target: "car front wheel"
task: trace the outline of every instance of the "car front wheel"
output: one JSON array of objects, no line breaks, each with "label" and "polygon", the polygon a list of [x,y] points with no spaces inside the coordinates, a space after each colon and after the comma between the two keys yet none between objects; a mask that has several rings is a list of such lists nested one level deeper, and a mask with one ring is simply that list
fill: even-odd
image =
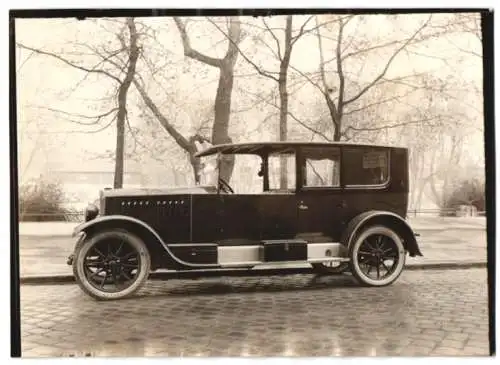
[{"label": "car front wheel", "polygon": [[384,286],[392,284],[400,275],[404,269],[405,263],[406,251],[399,235],[390,228],[383,226],[371,226],[360,233],[355,239],[349,251],[351,271],[353,275],[360,283],[370,286]]},{"label": "car front wheel", "polygon": [[148,278],[150,270],[150,254],[144,242],[136,236],[121,230],[114,230],[95,234],[83,242],[76,250],[73,265],[73,270],[77,283],[85,293],[98,300],[108,300],[121,299],[131,295],[141,288]]}]

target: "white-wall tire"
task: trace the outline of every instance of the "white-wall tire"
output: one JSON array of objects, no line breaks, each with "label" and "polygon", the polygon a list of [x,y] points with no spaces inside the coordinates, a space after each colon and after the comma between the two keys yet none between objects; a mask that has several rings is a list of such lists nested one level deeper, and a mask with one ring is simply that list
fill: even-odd
[{"label": "white-wall tire", "polygon": [[[112,300],[121,299],[132,295],[144,285],[149,275],[151,262],[150,255],[146,245],[141,239],[132,234],[122,230],[112,230],[98,233],[83,241],[76,250],[73,265],[73,272],[76,280],[81,289],[88,295],[98,300]],[[96,249],[97,244],[100,248],[111,240],[116,240],[112,242],[123,242],[129,250],[129,254],[135,251],[137,259],[135,274],[122,289],[118,289],[111,291],[104,288],[105,285],[114,285],[115,281],[115,277],[110,280],[107,276],[107,271],[101,282],[105,282],[102,288],[91,277],[90,279],[88,264],[86,260],[91,251]],[[127,278],[131,275],[129,271]],[[115,286],[118,288],[118,281]]]},{"label": "white-wall tire", "polygon": [[[349,250],[350,265],[352,273],[356,280],[362,284],[368,286],[376,286],[378,287],[390,285],[400,276],[405,266],[406,250],[401,239],[398,234],[388,227],[382,226],[372,226],[365,229],[356,236]],[[388,257],[393,258],[393,263],[390,268],[386,264]],[[370,267],[376,269],[376,277],[372,277]],[[385,271],[385,275],[379,275],[381,270]],[[366,248],[373,247],[373,250]],[[380,241],[384,244],[376,243]]]}]

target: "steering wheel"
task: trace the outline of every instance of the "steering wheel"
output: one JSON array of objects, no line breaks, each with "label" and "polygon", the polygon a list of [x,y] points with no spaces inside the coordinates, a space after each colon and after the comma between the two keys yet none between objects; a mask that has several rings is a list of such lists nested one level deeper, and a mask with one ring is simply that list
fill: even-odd
[{"label": "steering wheel", "polygon": [[234,194],[234,190],[232,188],[223,178],[219,178],[219,185],[222,190],[227,193],[228,192],[232,194]]}]

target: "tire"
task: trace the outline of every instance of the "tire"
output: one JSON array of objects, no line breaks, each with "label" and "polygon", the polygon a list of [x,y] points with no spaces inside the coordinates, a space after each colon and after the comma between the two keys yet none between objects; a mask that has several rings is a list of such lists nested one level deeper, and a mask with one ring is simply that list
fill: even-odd
[{"label": "tire", "polygon": [[349,263],[345,263],[341,262],[338,266],[329,266],[322,263],[315,263],[311,264],[311,265],[316,273],[323,275],[340,275],[347,271],[349,271]]},{"label": "tire", "polygon": [[[349,250],[349,256],[350,260],[349,264],[352,274],[358,282],[366,286],[382,287],[392,284],[401,274],[405,266],[406,250],[399,235],[390,228],[383,226],[372,226],[365,229],[357,235]],[[374,266],[377,274],[376,279],[370,276],[371,270]],[[385,262],[392,258],[393,263],[389,268]],[[379,275],[382,267],[386,272],[384,276]],[[368,266],[367,271],[363,270],[362,266]]]},{"label": "tire", "polygon": [[[86,239],[79,245],[75,248],[75,257],[73,263],[73,271],[76,281],[83,292],[95,299],[100,300],[113,300],[122,299],[131,296],[143,286],[147,280],[150,272],[151,262],[150,255],[146,245],[140,238],[128,232],[121,230],[113,230],[98,233]],[[99,261],[100,268],[96,268],[94,272],[89,268],[87,259],[91,252],[98,252],[99,258],[103,257],[101,261]],[[123,249],[126,254],[120,257],[118,252],[116,252],[115,258],[109,259],[103,256],[110,256],[101,252],[107,249],[111,252],[110,247],[114,249],[118,246],[118,251]],[[119,279],[127,282],[119,288]],[[105,288],[106,285],[115,286],[115,290]],[[103,261],[108,261],[106,268],[103,268]],[[113,271],[113,275],[109,278],[108,270]],[[136,272],[134,277],[129,276],[134,271]],[[135,269],[130,270],[131,265]],[[96,266],[98,262],[94,260]],[[102,278],[100,281],[96,278]]]}]

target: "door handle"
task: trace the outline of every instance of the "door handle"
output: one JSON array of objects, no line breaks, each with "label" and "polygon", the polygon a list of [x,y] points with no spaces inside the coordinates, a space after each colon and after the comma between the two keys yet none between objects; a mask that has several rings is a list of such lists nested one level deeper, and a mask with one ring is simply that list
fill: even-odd
[{"label": "door handle", "polygon": [[309,207],[301,203],[299,206],[299,209],[303,210],[307,210],[308,208]]},{"label": "door handle", "polygon": [[346,200],[343,200],[337,204],[337,207],[340,208],[346,208],[347,206],[346,202],[344,201]]}]

